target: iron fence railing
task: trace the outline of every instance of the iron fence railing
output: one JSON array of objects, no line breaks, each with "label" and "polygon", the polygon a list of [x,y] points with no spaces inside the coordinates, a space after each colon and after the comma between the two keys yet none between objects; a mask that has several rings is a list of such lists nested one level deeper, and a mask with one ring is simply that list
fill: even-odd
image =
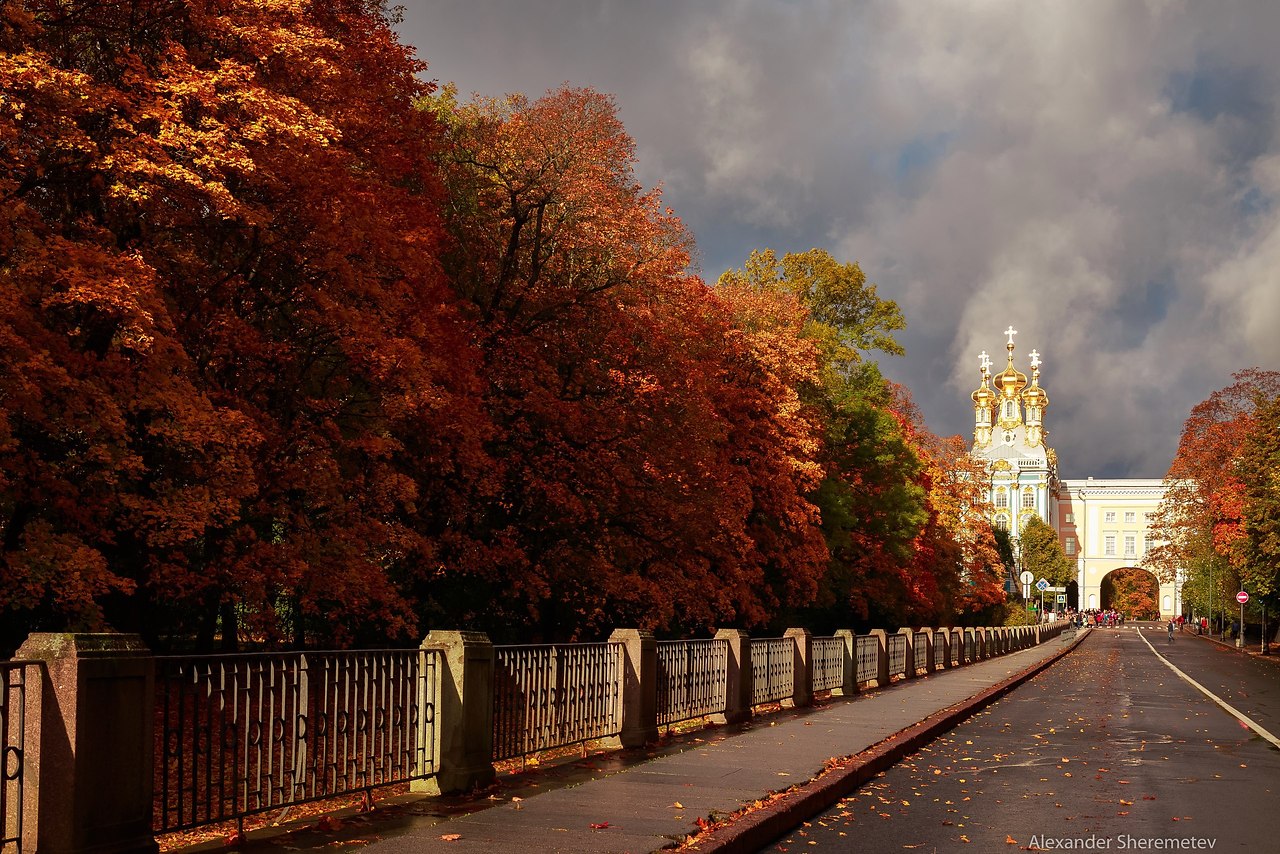
[{"label": "iron fence railing", "polygon": [[494,653],[493,760],[525,756],[544,750],[618,735],[621,728],[621,658],[623,645],[616,643],[586,643],[582,644],[495,646]]},{"label": "iron fence railing", "polygon": [[657,641],[657,722],[659,726],[723,712],[727,707],[728,640]]},{"label": "iron fence railing", "polygon": [[956,629],[951,632],[950,641],[951,666],[959,666],[962,660],[964,634],[962,630]]},{"label": "iron fence railing", "polygon": [[878,679],[879,653],[880,646],[877,638],[870,636],[857,636],[856,641],[856,681],[861,685]]},{"label": "iron fence railing", "polygon": [[154,829],[159,832],[181,830],[310,801],[428,777],[437,772],[435,718],[440,672],[440,653],[413,649],[156,658],[155,789]]},{"label": "iron fence railing", "polygon": [[966,631],[964,636],[965,656],[966,663],[971,663],[974,661],[976,649],[976,637],[974,633]]},{"label": "iron fence railing", "polygon": [[773,702],[794,696],[794,670],[795,642],[791,637],[751,639],[752,689],[752,706]]},{"label": "iron fence railing", "polygon": [[845,641],[843,637],[835,636],[831,637],[813,637],[811,645],[811,691],[816,692],[843,688],[845,652]]},{"label": "iron fence railing", "polygon": [[23,831],[24,789],[27,769],[25,763],[26,748],[25,741],[29,681],[38,679],[38,662],[24,660],[0,661],[0,851],[22,850]]},{"label": "iron fence railing", "polygon": [[935,670],[940,670],[947,666],[947,632],[944,630],[936,630],[933,634],[933,665]]},{"label": "iron fence railing", "polygon": [[913,634],[912,652],[913,654],[913,672],[919,672],[927,669],[929,662],[929,653],[928,644],[930,636],[928,632],[922,631],[918,631]]},{"label": "iron fence railing", "polygon": [[891,679],[896,676],[905,676],[907,664],[906,656],[907,644],[906,636],[899,634],[887,635],[889,675]]}]

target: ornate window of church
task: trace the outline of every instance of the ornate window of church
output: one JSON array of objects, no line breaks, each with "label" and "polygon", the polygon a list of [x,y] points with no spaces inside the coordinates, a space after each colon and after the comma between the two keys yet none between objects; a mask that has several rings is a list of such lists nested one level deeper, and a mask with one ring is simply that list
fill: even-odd
[{"label": "ornate window of church", "polygon": [[1028,487],[1023,490],[1022,495],[1022,507],[1025,509],[1029,509],[1034,507],[1034,494],[1031,488]]},{"label": "ornate window of church", "polygon": [[1008,507],[1008,495],[1004,487],[997,490],[995,497],[995,506],[998,508],[1004,508]]},{"label": "ornate window of church", "polygon": [[1002,531],[1007,531],[1009,528],[1008,518],[1003,515],[997,515],[995,522],[995,527]]},{"label": "ornate window of church", "polygon": [[1011,401],[1007,401],[1005,405],[1005,417],[1008,419],[1013,419],[1015,416],[1014,410],[1015,404]]}]

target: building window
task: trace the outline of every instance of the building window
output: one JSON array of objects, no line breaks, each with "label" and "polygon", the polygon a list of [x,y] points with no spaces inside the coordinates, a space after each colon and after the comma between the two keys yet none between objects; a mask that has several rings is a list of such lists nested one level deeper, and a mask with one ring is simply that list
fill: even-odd
[{"label": "building window", "polygon": [[1035,501],[1033,492],[1029,487],[1022,492],[1022,507],[1028,509],[1033,508]]},{"label": "building window", "polygon": [[1064,520],[1066,524],[1074,524],[1074,514],[1069,512],[1065,514]]},{"label": "building window", "polygon": [[997,490],[995,498],[995,506],[998,508],[1004,508],[1008,507],[1008,496],[1006,491],[1002,488]]},{"label": "building window", "polygon": [[995,520],[995,527],[1002,531],[1007,531],[1009,527],[1008,520],[1004,515],[998,515]]},{"label": "building window", "polygon": [[1116,519],[1116,511],[1106,511],[1104,514],[1104,522],[1109,523],[1115,523]]},{"label": "building window", "polygon": [[1132,511],[1126,511],[1125,514],[1125,524],[1132,524],[1136,522],[1136,512]]},{"label": "building window", "polygon": [[1068,537],[1065,542],[1065,554],[1070,555],[1074,555],[1076,551],[1076,544],[1075,539]]},{"label": "building window", "polygon": [[1149,535],[1143,536],[1143,551],[1145,555],[1150,552],[1153,546],[1153,538]]},{"label": "building window", "polygon": [[1116,556],[1116,536],[1113,534],[1107,534],[1104,539],[1104,554],[1107,556]]},{"label": "building window", "polygon": [[1008,419],[1012,419],[1014,416],[1014,403],[1011,401],[1005,403],[1005,417]]},{"label": "building window", "polygon": [[1133,535],[1125,535],[1125,550],[1124,555],[1127,557],[1136,557],[1136,537]]}]

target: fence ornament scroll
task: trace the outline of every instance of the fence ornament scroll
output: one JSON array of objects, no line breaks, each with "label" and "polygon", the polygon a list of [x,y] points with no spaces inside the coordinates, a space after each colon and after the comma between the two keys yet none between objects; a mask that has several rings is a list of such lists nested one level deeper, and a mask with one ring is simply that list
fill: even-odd
[{"label": "fence ornament scroll", "polygon": [[890,678],[897,676],[907,676],[907,663],[906,658],[907,642],[906,637],[900,634],[887,635],[889,670]]},{"label": "fence ornament scroll", "polygon": [[842,637],[813,637],[811,643],[811,691],[816,692],[843,688],[844,672],[845,641]]},{"label": "fence ornament scroll", "polygon": [[0,850],[7,850],[11,844],[22,851],[25,768],[25,738],[29,680],[37,678],[38,662],[18,660],[0,661]]},{"label": "fence ornament scroll", "polygon": [[440,674],[439,652],[413,649],[156,658],[156,804],[152,821],[157,832],[170,832],[325,798],[428,777],[436,772],[436,703]]},{"label": "fence ornament scroll", "polygon": [[729,646],[727,640],[704,640],[662,641],[657,643],[657,725],[663,726],[708,715],[724,712],[727,706],[727,681]]},{"label": "fence ornament scroll", "polygon": [[494,646],[494,669],[493,760],[499,760],[524,756],[544,750],[616,735],[621,731],[621,683],[622,645],[615,643],[588,643],[583,644]]},{"label": "fence ornament scroll", "polygon": [[751,643],[752,687],[752,705],[755,706],[794,697],[795,641],[790,637],[753,639]]}]

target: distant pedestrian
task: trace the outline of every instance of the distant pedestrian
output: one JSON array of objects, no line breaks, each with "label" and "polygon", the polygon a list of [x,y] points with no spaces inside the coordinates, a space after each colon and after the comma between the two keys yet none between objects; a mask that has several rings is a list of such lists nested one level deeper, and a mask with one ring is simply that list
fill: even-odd
[{"label": "distant pedestrian", "polygon": [[1174,639],[1174,635],[1175,627],[1174,620],[1170,618],[1167,625],[1167,631],[1168,643],[1172,643]]}]

